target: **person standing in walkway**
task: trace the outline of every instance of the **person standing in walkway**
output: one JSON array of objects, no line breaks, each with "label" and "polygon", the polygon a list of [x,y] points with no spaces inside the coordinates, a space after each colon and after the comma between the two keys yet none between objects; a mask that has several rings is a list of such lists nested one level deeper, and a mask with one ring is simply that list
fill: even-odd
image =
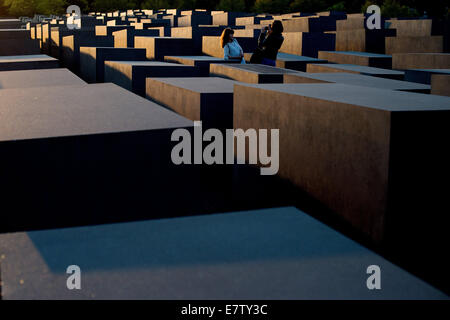
[{"label": "person standing in walkway", "polygon": [[272,24],[263,28],[260,35],[258,39],[258,48],[252,56],[251,63],[256,63],[263,64],[271,66],[276,66],[276,61],[279,49],[280,49],[284,41],[282,34],[284,30],[281,20],[275,20]]},{"label": "person standing in walkway", "polygon": [[222,32],[221,39],[221,45],[224,50],[224,60],[229,61],[233,61],[240,62],[245,65],[244,54],[242,47],[239,44],[237,40],[233,37],[234,32],[232,29],[228,28]]}]

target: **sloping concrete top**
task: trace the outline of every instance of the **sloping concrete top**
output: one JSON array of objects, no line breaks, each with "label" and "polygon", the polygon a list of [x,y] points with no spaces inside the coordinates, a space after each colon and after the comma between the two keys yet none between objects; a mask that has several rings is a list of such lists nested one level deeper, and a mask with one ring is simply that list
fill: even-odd
[{"label": "sloping concrete top", "polygon": [[293,73],[297,72],[297,71],[286,69],[269,66],[265,65],[257,64],[222,64],[220,65],[224,68],[231,68],[248,72],[266,74],[280,74]]},{"label": "sloping concrete top", "polygon": [[386,58],[390,58],[393,56],[389,55],[374,53],[363,52],[353,51],[324,51],[324,52],[337,54],[350,55],[360,56],[367,57],[373,57]]},{"label": "sloping concrete top", "polygon": [[291,54],[286,53],[278,52],[277,59],[278,60],[298,61],[311,62],[326,62],[326,60],[314,58],[312,57],[302,56]]},{"label": "sloping concrete top", "polygon": [[432,73],[446,74],[450,74],[450,69],[409,69],[407,70],[418,71]]},{"label": "sloping concrete top", "polygon": [[[108,225],[0,235],[0,263],[2,271],[2,293],[4,299],[237,299],[445,299],[449,298],[417,278],[295,208],[288,207],[262,210]],[[372,264],[381,268],[382,290],[368,290],[366,283],[368,278],[367,269]],[[81,290],[68,290],[66,284],[69,275],[65,272],[70,265],[78,265],[81,270]]]},{"label": "sloping concrete top", "polygon": [[13,71],[4,71],[0,72],[0,89],[25,88],[51,86],[83,85],[85,82],[67,69],[61,68],[54,69],[23,70]]},{"label": "sloping concrete top", "polygon": [[42,54],[38,54],[36,55],[27,55],[7,56],[0,56],[0,63],[23,62],[34,61],[56,61],[58,60],[54,58],[47,55]]},{"label": "sloping concrete top", "polygon": [[361,74],[333,72],[329,73],[313,73],[299,72],[298,76],[331,82],[349,84],[347,85],[363,86],[383,89],[394,90],[430,90],[432,86],[412,82],[389,79],[375,77]]},{"label": "sloping concrete top", "polygon": [[202,93],[233,93],[234,88],[234,84],[239,83],[239,82],[227,79],[216,77],[200,77],[186,78],[155,78],[155,80],[171,85],[182,88],[192,91]]},{"label": "sloping concrete top", "polygon": [[336,64],[326,63],[324,64],[318,64],[318,66],[323,67],[332,68],[341,70],[345,70],[363,73],[371,74],[392,75],[396,75],[400,76],[404,75],[404,72],[400,71],[372,67],[356,65],[348,64]]},{"label": "sloping concrete top", "polygon": [[108,60],[109,63],[122,64],[136,66],[147,66],[152,67],[150,66],[167,67],[174,67],[172,66],[179,67],[186,67],[191,68],[190,66],[186,66],[181,64],[165,62],[153,61],[120,61]]},{"label": "sloping concrete top", "polygon": [[164,58],[169,58],[179,60],[184,60],[203,61],[224,61],[224,59],[222,58],[213,57],[211,56],[202,55],[200,56],[167,56]]},{"label": "sloping concrete top", "polygon": [[47,87],[20,89],[8,89],[0,90],[0,141],[18,140],[53,137],[96,134],[152,130],[165,128],[188,127],[193,125],[191,121],[134,94],[113,84],[92,84],[94,85]]},{"label": "sloping concrete top", "polygon": [[426,111],[441,110],[450,111],[450,98],[438,96],[407,92],[398,91],[350,85],[337,83],[335,84],[252,84],[243,83],[235,85],[258,88],[264,90],[273,91],[313,98],[321,100],[326,100],[353,105],[389,111]]}]

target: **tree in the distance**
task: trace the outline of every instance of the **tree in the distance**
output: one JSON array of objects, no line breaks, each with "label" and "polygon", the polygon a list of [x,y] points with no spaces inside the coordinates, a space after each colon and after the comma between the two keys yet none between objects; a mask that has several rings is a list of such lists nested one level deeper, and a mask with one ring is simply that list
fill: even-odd
[{"label": "tree in the distance", "polygon": [[288,12],[289,6],[289,0],[256,0],[254,7],[254,11],[255,11],[259,13],[283,13]]},{"label": "tree in the distance", "polygon": [[219,10],[231,12],[241,12],[245,11],[246,7],[245,2],[244,0],[221,0],[217,7],[217,10]]}]

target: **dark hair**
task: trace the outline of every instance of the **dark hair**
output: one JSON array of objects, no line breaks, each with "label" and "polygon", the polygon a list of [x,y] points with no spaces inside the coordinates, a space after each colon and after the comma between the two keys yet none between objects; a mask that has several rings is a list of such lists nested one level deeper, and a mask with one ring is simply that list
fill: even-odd
[{"label": "dark hair", "polygon": [[283,33],[284,29],[281,21],[280,20],[276,20],[272,23],[271,28],[271,33],[275,34],[279,34]]},{"label": "dark hair", "polygon": [[221,40],[221,44],[222,48],[224,48],[226,44],[230,42],[230,35],[234,34],[234,31],[232,29],[228,28],[227,28],[223,30],[220,40]]}]

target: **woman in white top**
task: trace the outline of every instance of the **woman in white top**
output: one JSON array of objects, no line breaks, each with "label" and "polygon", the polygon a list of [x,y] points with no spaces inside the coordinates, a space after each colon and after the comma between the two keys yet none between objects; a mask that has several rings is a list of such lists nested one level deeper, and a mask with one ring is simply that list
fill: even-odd
[{"label": "woman in white top", "polygon": [[224,50],[224,60],[229,61],[234,61],[232,60],[239,62],[239,61],[243,64],[245,64],[244,55],[243,50],[237,41],[233,36],[234,32],[232,29],[228,28],[223,31],[223,32],[221,36],[221,45]]}]

